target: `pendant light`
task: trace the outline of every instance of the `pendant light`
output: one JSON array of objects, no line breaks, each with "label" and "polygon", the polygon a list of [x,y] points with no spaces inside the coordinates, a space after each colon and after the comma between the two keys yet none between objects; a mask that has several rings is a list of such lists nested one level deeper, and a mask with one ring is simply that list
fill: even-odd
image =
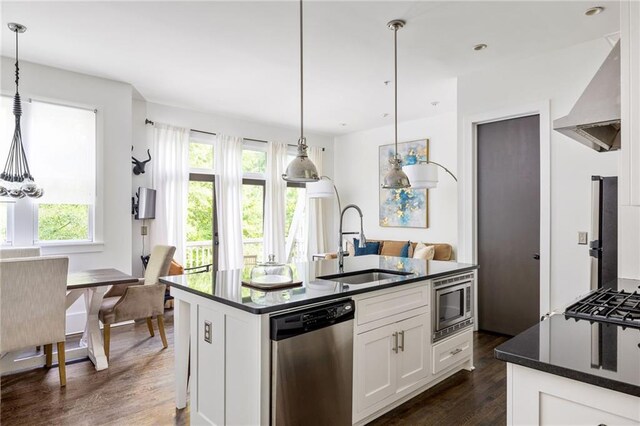
[{"label": "pendant light", "polygon": [[8,156],[3,170],[0,174],[0,196],[8,196],[14,198],[22,198],[26,196],[34,198],[40,198],[43,194],[43,190],[36,185],[30,172],[24,148],[22,142],[21,127],[20,123],[22,112],[20,95],[18,90],[19,80],[18,35],[26,31],[26,27],[20,24],[14,23],[9,23],[8,27],[16,36],[16,51],[15,76],[16,92],[14,96],[13,109],[13,113],[15,117],[15,126],[14,133]]},{"label": "pendant light", "polygon": [[394,34],[394,95],[395,117],[395,125],[394,132],[395,148],[393,158],[389,160],[391,168],[384,177],[382,187],[386,189],[403,189],[410,188],[411,186],[409,179],[402,169],[402,160],[398,154],[398,123],[397,96],[398,92],[397,85],[397,31],[405,25],[405,22],[401,20],[392,20],[387,25],[389,29],[393,30]]},{"label": "pendant light", "polygon": [[319,180],[319,176],[315,165],[308,157],[306,139],[304,135],[304,101],[303,46],[303,7],[302,0],[299,1],[300,23],[300,34],[299,38],[300,42],[300,137],[298,141],[296,157],[291,161],[282,177],[285,181],[294,182],[314,182]]}]

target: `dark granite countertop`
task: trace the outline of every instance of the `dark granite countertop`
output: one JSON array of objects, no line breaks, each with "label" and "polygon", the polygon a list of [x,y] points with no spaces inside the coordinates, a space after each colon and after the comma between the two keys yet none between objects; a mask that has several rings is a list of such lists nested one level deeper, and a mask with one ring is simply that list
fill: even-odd
[{"label": "dark granite countertop", "polygon": [[[574,319],[561,314],[555,314],[494,349],[496,358],[505,361],[624,393],[640,397],[640,329],[626,328],[616,325]],[[617,289],[630,292],[640,291],[640,281],[619,279]]]},{"label": "dark granite countertop", "polygon": [[317,277],[336,274],[338,270],[337,260],[322,260],[314,262],[291,264],[297,280],[302,281],[302,285],[291,289],[266,292],[243,286],[241,281],[249,277],[250,267],[243,269],[163,277],[159,281],[169,285],[254,314],[263,314],[319,302],[326,301],[401,285],[475,270],[478,266],[447,261],[429,261],[387,256],[368,255],[344,258],[344,272],[365,271],[375,269],[408,272],[409,275],[363,284],[343,284]]}]

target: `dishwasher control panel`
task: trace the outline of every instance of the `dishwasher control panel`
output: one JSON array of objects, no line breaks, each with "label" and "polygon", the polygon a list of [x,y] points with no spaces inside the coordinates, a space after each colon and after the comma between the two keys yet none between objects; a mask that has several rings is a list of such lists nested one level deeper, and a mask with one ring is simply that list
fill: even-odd
[{"label": "dishwasher control panel", "polygon": [[272,340],[282,340],[302,333],[319,329],[341,322],[354,319],[355,303],[351,300],[346,301],[336,302],[324,305],[317,306],[272,317],[270,321]]}]

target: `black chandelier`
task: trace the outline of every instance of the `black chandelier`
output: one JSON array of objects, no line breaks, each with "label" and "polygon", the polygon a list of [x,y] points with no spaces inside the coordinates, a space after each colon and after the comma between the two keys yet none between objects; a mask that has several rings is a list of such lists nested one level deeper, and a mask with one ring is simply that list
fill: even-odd
[{"label": "black chandelier", "polygon": [[31,174],[22,142],[21,127],[20,123],[22,112],[20,95],[18,89],[19,79],[18,34],[26,32],[26,27],[20,24],[14,23],[9,23],[8,26],[10,30],[16,34],[16,51],[15,74],[16,92],[14,96],[13,109],[13,113],[15,117],[15,129],[7,160],[5,164],[4,169],[0,175],[0,197],[7,196],[14,198],[22,198],[26,196],[34,198],[40,198],[43,194],[43,189],[37,187]]}]

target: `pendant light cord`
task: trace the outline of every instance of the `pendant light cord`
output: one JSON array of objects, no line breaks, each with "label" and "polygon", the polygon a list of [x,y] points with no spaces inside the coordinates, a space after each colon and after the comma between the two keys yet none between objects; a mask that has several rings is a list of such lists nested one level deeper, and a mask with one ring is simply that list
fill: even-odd
[{"label": "pendant light cord", "polygon": [[299,0],[299,9],[300,17],[299,15],[300,25],[300,38],[299,36],[300,44],[300,109],[300,137],[299,144],[306,144],[304,137],[304,82],[303,59],[303,0]]},{"label": "pendant light cord", "polygon": [[15,33],[16,35],[16,56],[15,69],[16,67],[15,74],[16,94],[20,93],[19,92],[18,88],[19,80],[19,63],[18,38],[18,34],[20,32],[16,29]]},{"label": "pendant light cord", "polygon": [[395,127],[395,157],[398,158],[398,93],[397,80],[398,82],[397,73],[397,33],[398,29],[397,24],[394,28],[394,91]]}]

